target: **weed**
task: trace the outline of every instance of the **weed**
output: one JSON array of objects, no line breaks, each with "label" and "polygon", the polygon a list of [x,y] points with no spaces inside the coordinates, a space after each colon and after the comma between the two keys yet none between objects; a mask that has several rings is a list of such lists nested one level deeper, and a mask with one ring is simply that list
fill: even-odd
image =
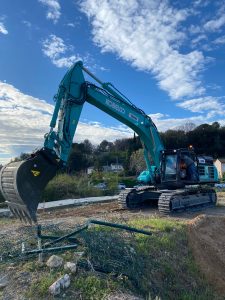
[{"label": "weed", "polygon": [[115,289],[115,284],[109,279],[102,278],[92,275],[86,276],[88,277],[83,276],[79,278],[74,280],[73,284],[73,288],[81,294],[83,300],[101,300],[106,299],[107,295],[113,290]]},{"label": "weed", "polygon": [[55,280],[61,276],[61,274],[59,273],[51,272],[51,273],[44,274],[46,273],[42,273],[39,279],[32,283],[28,291],[27,291],[25,296],[32,299],[47,299],[46,297],[48,294],[48,290],[51,285]]}]

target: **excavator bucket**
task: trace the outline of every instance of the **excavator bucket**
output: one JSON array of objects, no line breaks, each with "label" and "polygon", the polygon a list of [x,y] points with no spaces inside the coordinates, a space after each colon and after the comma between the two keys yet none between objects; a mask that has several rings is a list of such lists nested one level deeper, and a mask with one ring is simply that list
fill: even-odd
[{"label": "excavator bucket", "polygon": [[12,213],[22,221],[32,223],[32,220],[35,224],[37,221],[36,214],[37,208],[41,198],[42,193],[44,189],[47,184],[56,174],[58,168],[57,161],[48,155],[48,151],[44,149],[32,154],[32,156],[26,160],[21,161],[17,162],[13,162],[8,164],[1,169],[0,176],[0,188],[3,195]]}]

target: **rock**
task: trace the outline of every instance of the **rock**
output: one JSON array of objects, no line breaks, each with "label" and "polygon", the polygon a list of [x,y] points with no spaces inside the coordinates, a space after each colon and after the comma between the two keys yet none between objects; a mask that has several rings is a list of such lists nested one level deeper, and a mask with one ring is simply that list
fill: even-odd
[{"label": "rock", "polygon": [[61,289],[60,291],[61,286],[59,281],[58,280],[52,284],[49,288],[49,290],[50,294],[55,295],[61,294],[60,293]]},{"label": "rock", "polygon": [[8,285],[9,281],[8,280],[8,276],[6,275],[2,277],[0,277],[0,289],[3,288],[4,288]]},{"label": "rock", "polygon": [[49,291],[52,295],[56,295],[60,294],[62,288],[63,289],[68,288],[70,285],[70,276],[67,274],[64,275],[64,276],[60,278],[56,281],[49,287]]},{"label": "rock", "polygon": [[52,255],[48,260],[46,264],[48,267],[53,268],[58,268],[62,266],[63,264],[63,258],[59,256],[55,255]]},{"label": "rock", "polygon": [[68,262],[66,262],[64,266],[64,269],[71,272],[72,273],[76,273],[77,265],[76,263]]},{"label": "rock", "polygon": [[63,288],[68,288],[70,285],[70,276],[67,274],[65,274],[63,278],[64,283],[62,284],[64,284]]}]

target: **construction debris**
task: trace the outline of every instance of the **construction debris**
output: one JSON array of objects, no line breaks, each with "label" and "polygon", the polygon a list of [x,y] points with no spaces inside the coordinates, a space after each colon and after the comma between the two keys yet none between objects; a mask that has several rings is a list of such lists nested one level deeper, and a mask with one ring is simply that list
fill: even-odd
[{"label": "construction debris", "polygon": [[65,274],[65,275],[61,277],[56,281],[49,287],[49,293],[55,296],[55,295],[59,295],[61,291],[61,289],[64,289],[69,287],[70,285],[70,276],[67,274]]}]

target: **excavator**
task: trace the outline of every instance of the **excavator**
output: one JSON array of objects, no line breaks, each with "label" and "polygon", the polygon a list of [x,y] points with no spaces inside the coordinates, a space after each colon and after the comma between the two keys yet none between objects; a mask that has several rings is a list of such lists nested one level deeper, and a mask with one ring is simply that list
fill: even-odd
[{"label": "excavator", "polygon": [[[110,83],[105,83],[100,80],[85,67],[82,61],[78,61],[68,70],[58,87],[58,91],[54,98],[55,102],[54,110],[50,124],[50,130],[45,136],[43,147],[31,154],[27,159],[17,162],[12,162],[2,167],[0,175],[0,189],[12,213],[23,221],[37,224],[37,208],[43,191],[48,182],[55,176],[58,170],[66,166],[72,145],[74,136],[83,106],[86,101],[129,127],[139,136],[143,146],[146,165],[147,169],[139,176],[144,185],[122,191],[118,200],[121,207],[128,209],[137,208],[146,201],[157,202],[159,211],[165,214],[202,207],[215,206],[217,197],[212,186],[219,180],[211,157],[196,155],[193,148],[181,149],[165,149],[161,140],[158,130],[150,117],[137,107],[115,87]],[[95,80],[96,84],[85,80],[85,73]],[[193,176],[189,176],[190,170]]]}]

